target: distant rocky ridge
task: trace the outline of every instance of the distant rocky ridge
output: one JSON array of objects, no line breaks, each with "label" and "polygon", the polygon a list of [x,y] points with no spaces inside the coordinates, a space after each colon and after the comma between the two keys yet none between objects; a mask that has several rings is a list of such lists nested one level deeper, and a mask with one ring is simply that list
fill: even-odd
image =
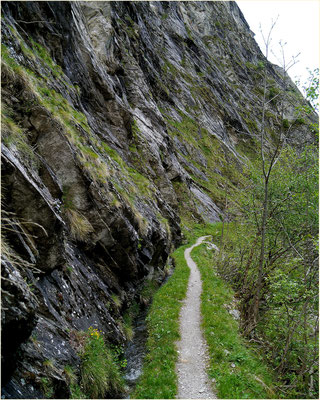
[{"label": "distant rocky ridge", "polygon": [[[242,168],[248,156],[256,150],[262,98],[260,69],[263,62],[268,71],[270,90],[280,90],[282,69],[266,62],[238,6],[233,2],[2,2],[2,210],[3,214],[2,289],[2,372],[3,396],[10,398],[35,398],[44,396],[38,378],[46,375],[53,382],[55,399],[70,396],[67,380],[63,370],[65,365],[79,366],[80,361],[71,332],[94,326],[105,332],[110,342],[123,344],[122,313],[135,300],[140,301],[140,290],[147,278],[162,282],[169,253],[182,241],[181,224],[189,221],[216,222],[223,213],[225,193],[235,194],[242,181]],[[313,140],[306,121],[298,121],[292,129],[291,140],[296,143]],[[286,105],[286,118],[293,122],[295,108],[304,101],[295,86],[289,82],[290,101]],[[276,105],[272,101],[268,107],[268,132],[277,127]],[[44,370],[45,360],[53,360],[54,368]]]}]

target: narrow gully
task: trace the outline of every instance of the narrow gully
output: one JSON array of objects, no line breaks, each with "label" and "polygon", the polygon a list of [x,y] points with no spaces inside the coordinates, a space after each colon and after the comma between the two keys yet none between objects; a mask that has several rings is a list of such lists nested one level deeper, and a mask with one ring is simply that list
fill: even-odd
[{"label": "narrow gully", "polygon": [[146,353],[147,327],[146,322],[146,318],[149,308],[149,307],[142,311],[141,311],[134,323],[134,336],[132,340],[128,344],[124,352],[124,357],[127,361],[127,365],[126,367],[124,376],[127,388],[124,394],[123,398],[130,399],[130,394],[134,388],[142,372],[143,362],[144,357]]}]

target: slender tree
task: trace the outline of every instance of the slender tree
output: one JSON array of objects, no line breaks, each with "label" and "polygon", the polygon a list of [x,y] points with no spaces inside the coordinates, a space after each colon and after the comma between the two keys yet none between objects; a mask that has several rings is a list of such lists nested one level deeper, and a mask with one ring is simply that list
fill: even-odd
[{"label": "slender tree", "polygon": [[[278,161],[282,150],[287,141],[290,131],[290,126],[285,127],[284,120],[285,109],[286,91],[288,83],[288,71],[292,66],[296,64],[298,55],[292,58],[290,62],[286,63],[284,48],[285,44],[280,43],[282,59],[281,61],[282,73],[281,83],[282,87],[279,93],[274,94],[271,98],[267,97],[268,90],[267,81],[267,67],[264,68],[263,79],[263,96],[261,118],[260,143],[261,168],[263,183],[263,197],[261,225],[259,231],[261,237],[258,266],[258,276],[256,284],[256,289],[254,297],[252,314],[253,320],[253,325],[249,327],[249,331],[253,330],[257,324],[259,312],[259,307],[261,296],[262,282],[264,273],[266,232],[269,214],[269,187],[273,169]],[[278,100],[279,128],[274,134],[273,143],[267,147],[266,128],[266,112],[268,104],[275,101],[276,98]],[[261,31],[265,46],[266,59],[268,58],[272,36],[272,32],[276,24],[274,20],[266,37]]]}]

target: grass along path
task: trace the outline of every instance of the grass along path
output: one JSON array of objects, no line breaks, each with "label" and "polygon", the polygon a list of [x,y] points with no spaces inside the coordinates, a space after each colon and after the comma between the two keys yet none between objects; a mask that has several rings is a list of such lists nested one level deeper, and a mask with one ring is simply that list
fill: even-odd
[{"label": "grass along path", "polygon": [[185,298],[190,271],[186,264],[184,257],[184,250],[191,245],[186,245],[177,249],[172,255],[175,262],[175,269],[173,274],[165,285],[164,285],[155,293],[149,313],[146,319],[148,331],[147,348],[147,354],[145,358],[142,374],[134,391],[130,398],[138,398],[149,399],[164,398],[174,399],[177,393],[177,378],[175,370],[177,359],[177,353],[175,344],[180,337],[179,330],[179,316],[183,298]]},{"label": "grass along path", "polygon": [[201,302],[200,297],[202,289],[200,274],[196,264],[195,264],[190,255],[191,251],[205,240],[208,236],[201,236],[194,245],[186,249],[184,253],[185,259],[191,271],[188,286],[187,294],[180,315],[180,324],[181,340],[177,343],[179,355],[179,359],[176,369],[178,377],[178,398],[186,399],[201,398],[216,398],[212,390],[206,370],[208,362],[207,353],[207,346],[203,337],[200,325],[201,319],[200,308]]},{"label": "grass along path", "polygon": [[215,380],[218,398],[234,398],[238,399],[251,398],[278,398],[272,389],[272,383],[274,379],[264,363],[262,356],[254,352],[246,343],[239,333],[238,324],[229,313],[226,306],[232,302],[234,293],[230,286],[217,276],[214,270],[214,252],[208,249],[207,245],[203,244],[192,251],[192,258],[197,264],[201,274],[202,284],[201,307],[203,332],[208,345],[210,358],[209,377]]},{"label": "grass along path", "polygon": [[[215,380],[218,398],[278,398],[272,390],[272,383],[274,379],[266,367],[261,356],[255,353],[240,335],[237,323],[224,306],[231,303],[234,294],[230,286],[217,276],[214,270],[214,252],[207,249],[207,245],[203,244],[192,251],[192,259],[196,262],[201,274],[202,283],[201,308],[203,333],[208,345],[210,360],[208,371],[209,378]],[[194,243],[196,238],[200,236],[211,235],[217,240],[221,229],[221,223],[204,225],[195,225],[192,230],[185,232],[190,243],[177,249],[172,255],[175,262],[175,271],[166,284],[159,289],[154,296],[147,319],[148,334],[147,347],[147,355],[145,359],[142,374],[131,398],[142,398],[146,399],[167,398],[174,399],[177,395],[177,377],[175,368],[178,357],[175,343],[180,339],[179,328],[179,315],[183,300],[186,294],[190,272],[184,257],[184,251]]]}]

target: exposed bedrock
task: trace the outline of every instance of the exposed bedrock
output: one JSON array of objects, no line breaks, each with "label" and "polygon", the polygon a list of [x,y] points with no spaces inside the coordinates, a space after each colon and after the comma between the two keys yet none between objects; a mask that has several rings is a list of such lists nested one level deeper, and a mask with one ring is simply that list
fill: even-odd
[{"label": "exposed bedrock", "polygon": [[[104,332],[110,343],[123,344],[126,340],[123,324],[123,312],[135,301],[139,302],[141,289],[148,280],[163,281],[170,251],[182,242],[181,226],[189,222],[216,222],[224,212],[225,196],[241,185],[241,173],[248,154],[255,150],[262,100],[259,62],[263,61],[268,71],[269,83],[275,90],[281,87],[281,69],[267,62],[260,51],[240,10],[234,2],[2,2],[2,210],[3,214],[2,285],[3,395],[7,398],[37,398],[45,396],[41,378],[49,378],[54,390],[53,398],[65,398],[71,395],[64,367],[68,365],[78,368],[80,363],[77,333],[93,326]],[[295,108],[303,99],[294,85],[289,81],[290,99],[286,105],[287,119],[293,121]],[[293,127],[291,138],[292,142],[311,141],[308,125],[300,123]],[[269,103],[268,108],[268,127],[277,126],[277,104]]]}]

